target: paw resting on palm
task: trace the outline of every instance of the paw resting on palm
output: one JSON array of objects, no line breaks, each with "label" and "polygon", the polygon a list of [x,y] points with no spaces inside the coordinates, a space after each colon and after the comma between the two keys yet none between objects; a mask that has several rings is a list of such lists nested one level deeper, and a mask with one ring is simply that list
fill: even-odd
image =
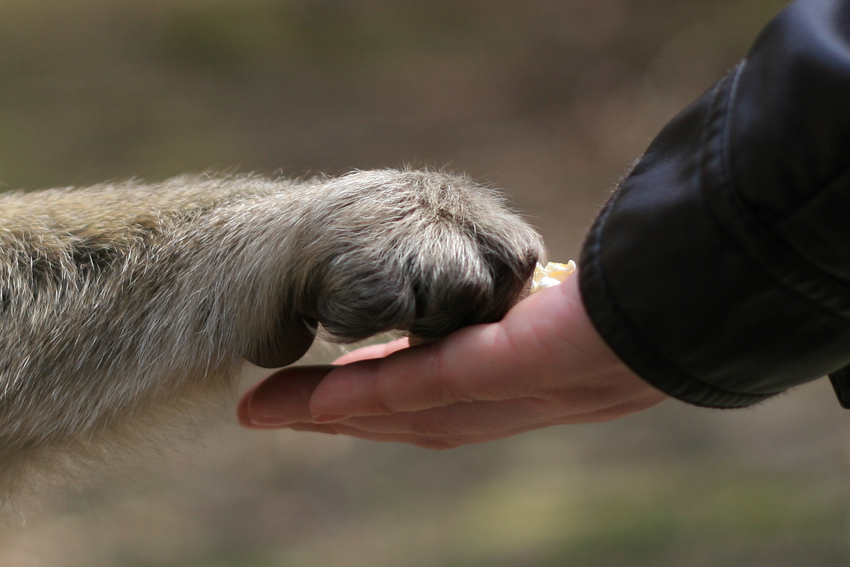
[{"label": "paw resting on palm", "polygon": [[[327,182],[313,189],[315,195],[305,214],[320,216],[322,223],[306,222],[296,238],[303,248],[298,256],[299,272],[308,275],[288,292],[289,302],[280,329],[292,335],[300,350],[307,339],[303,329],[318,321],[335,339],[350,343],[384,331],[401,330],[423,339],[438,339],[463,326],[497,321],[526,293],[535,265],[546,256],[540,237],[516,214],[506,208],[499,194],[462,176],[430,171],[382,171],[353,173]],[[265,358],[256,355],[252,361],[264,366],[280,365],[281,359],[273,354],[285,347],[269,346]]]}]

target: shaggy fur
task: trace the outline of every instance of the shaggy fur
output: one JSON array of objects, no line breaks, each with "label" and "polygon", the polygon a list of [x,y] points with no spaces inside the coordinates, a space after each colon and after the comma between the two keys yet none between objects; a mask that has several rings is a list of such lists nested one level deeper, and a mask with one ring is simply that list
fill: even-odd
[{"label": "shaggy fur", "polygon": [[103,453],[149,434],[143,425],[162,422],[163,412],[186,413],[196,401],[230,394],[244,357],[268,368],[294,362],[310,345],[318,322],[337,340],[349,342],[395,328],[425,339],[439,338],[464,325],[498,320],[524,294],[535,263],[545,255],[539,237],[491,191],[463,177],[439,172],[385,170],[297,182],[256,177],[180,177],[157,184],[136,183],[0,195],[0,493],[18,490],[20,481],[41,470],[67,470],[67,463],[101,459]]}]

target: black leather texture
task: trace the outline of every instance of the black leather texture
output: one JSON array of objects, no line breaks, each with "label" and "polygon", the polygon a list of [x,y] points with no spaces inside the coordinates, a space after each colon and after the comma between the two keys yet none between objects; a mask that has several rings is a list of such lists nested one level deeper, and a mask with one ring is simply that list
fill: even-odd
[{"label": "black leather texture", "polygon": [[581,295],[597,329],[622,360],[652,385],[674,397],[700,406],[732,408],[751,405],[792,387],[834,373],[850,365],[850,0],[798,0],[774,18],[760,35],[747,57],[716,85],[674,119],[662,131],[600,213],[583,246],[580,262]]}]

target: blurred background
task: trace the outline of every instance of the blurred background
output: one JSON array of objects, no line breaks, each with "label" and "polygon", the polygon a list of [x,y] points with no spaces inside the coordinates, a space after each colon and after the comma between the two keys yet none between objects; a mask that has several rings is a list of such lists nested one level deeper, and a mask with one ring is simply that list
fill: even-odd
[{"label": "blurred background", "polygon": [[[514,206],[542,231],[554,260],[576,259],[583,236],[606,197],[662,125],[741,58],[761,27],[784,5],[780,0],[465,0],[4,0],[0,2],[0,189],[77,185],[134,177],[155,181],[188,171],[248,171],[296,176],[408,164],[461,170],[506,189]],[[122,471],[79,490],[60,488],[0,530],[0,566],[291,567],[822,566],[850,565],[850,420],[823,379],[749,410],[709,411],[670,401],[642,414],[609,424],[545,429],[499,442],[441,452],[310,434],[240,430],[233,415],[167,450],[129,463]],[[261,375],[246,376],[245,387]]]}]

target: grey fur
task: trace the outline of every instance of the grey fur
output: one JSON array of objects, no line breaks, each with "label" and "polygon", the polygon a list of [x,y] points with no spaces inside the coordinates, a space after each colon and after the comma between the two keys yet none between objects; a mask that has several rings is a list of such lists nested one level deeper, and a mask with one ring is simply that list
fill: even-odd
[{"label": "grey fur", "polygon": [[491,191],[463,177],[440,172],[383,170],[352,173],[338,178],[317,178],[301,182],[248,176],[221,177],[183,176],[157,184],[136,183],[0,195],[0,491],[16,491],[20,481],[38,470],[66,469],[65,463],[100,458],[104,450],[147,435],[144,425],[190,410],[195,400],[231,394],[243,356],[268,366],[292,362],[310,345],[317,320],[339,341],[351,341],[396,328],[427,339],[441,337],[464,325],[498,320],[524,293],[535,263],[545,255],[540,238]]}]

